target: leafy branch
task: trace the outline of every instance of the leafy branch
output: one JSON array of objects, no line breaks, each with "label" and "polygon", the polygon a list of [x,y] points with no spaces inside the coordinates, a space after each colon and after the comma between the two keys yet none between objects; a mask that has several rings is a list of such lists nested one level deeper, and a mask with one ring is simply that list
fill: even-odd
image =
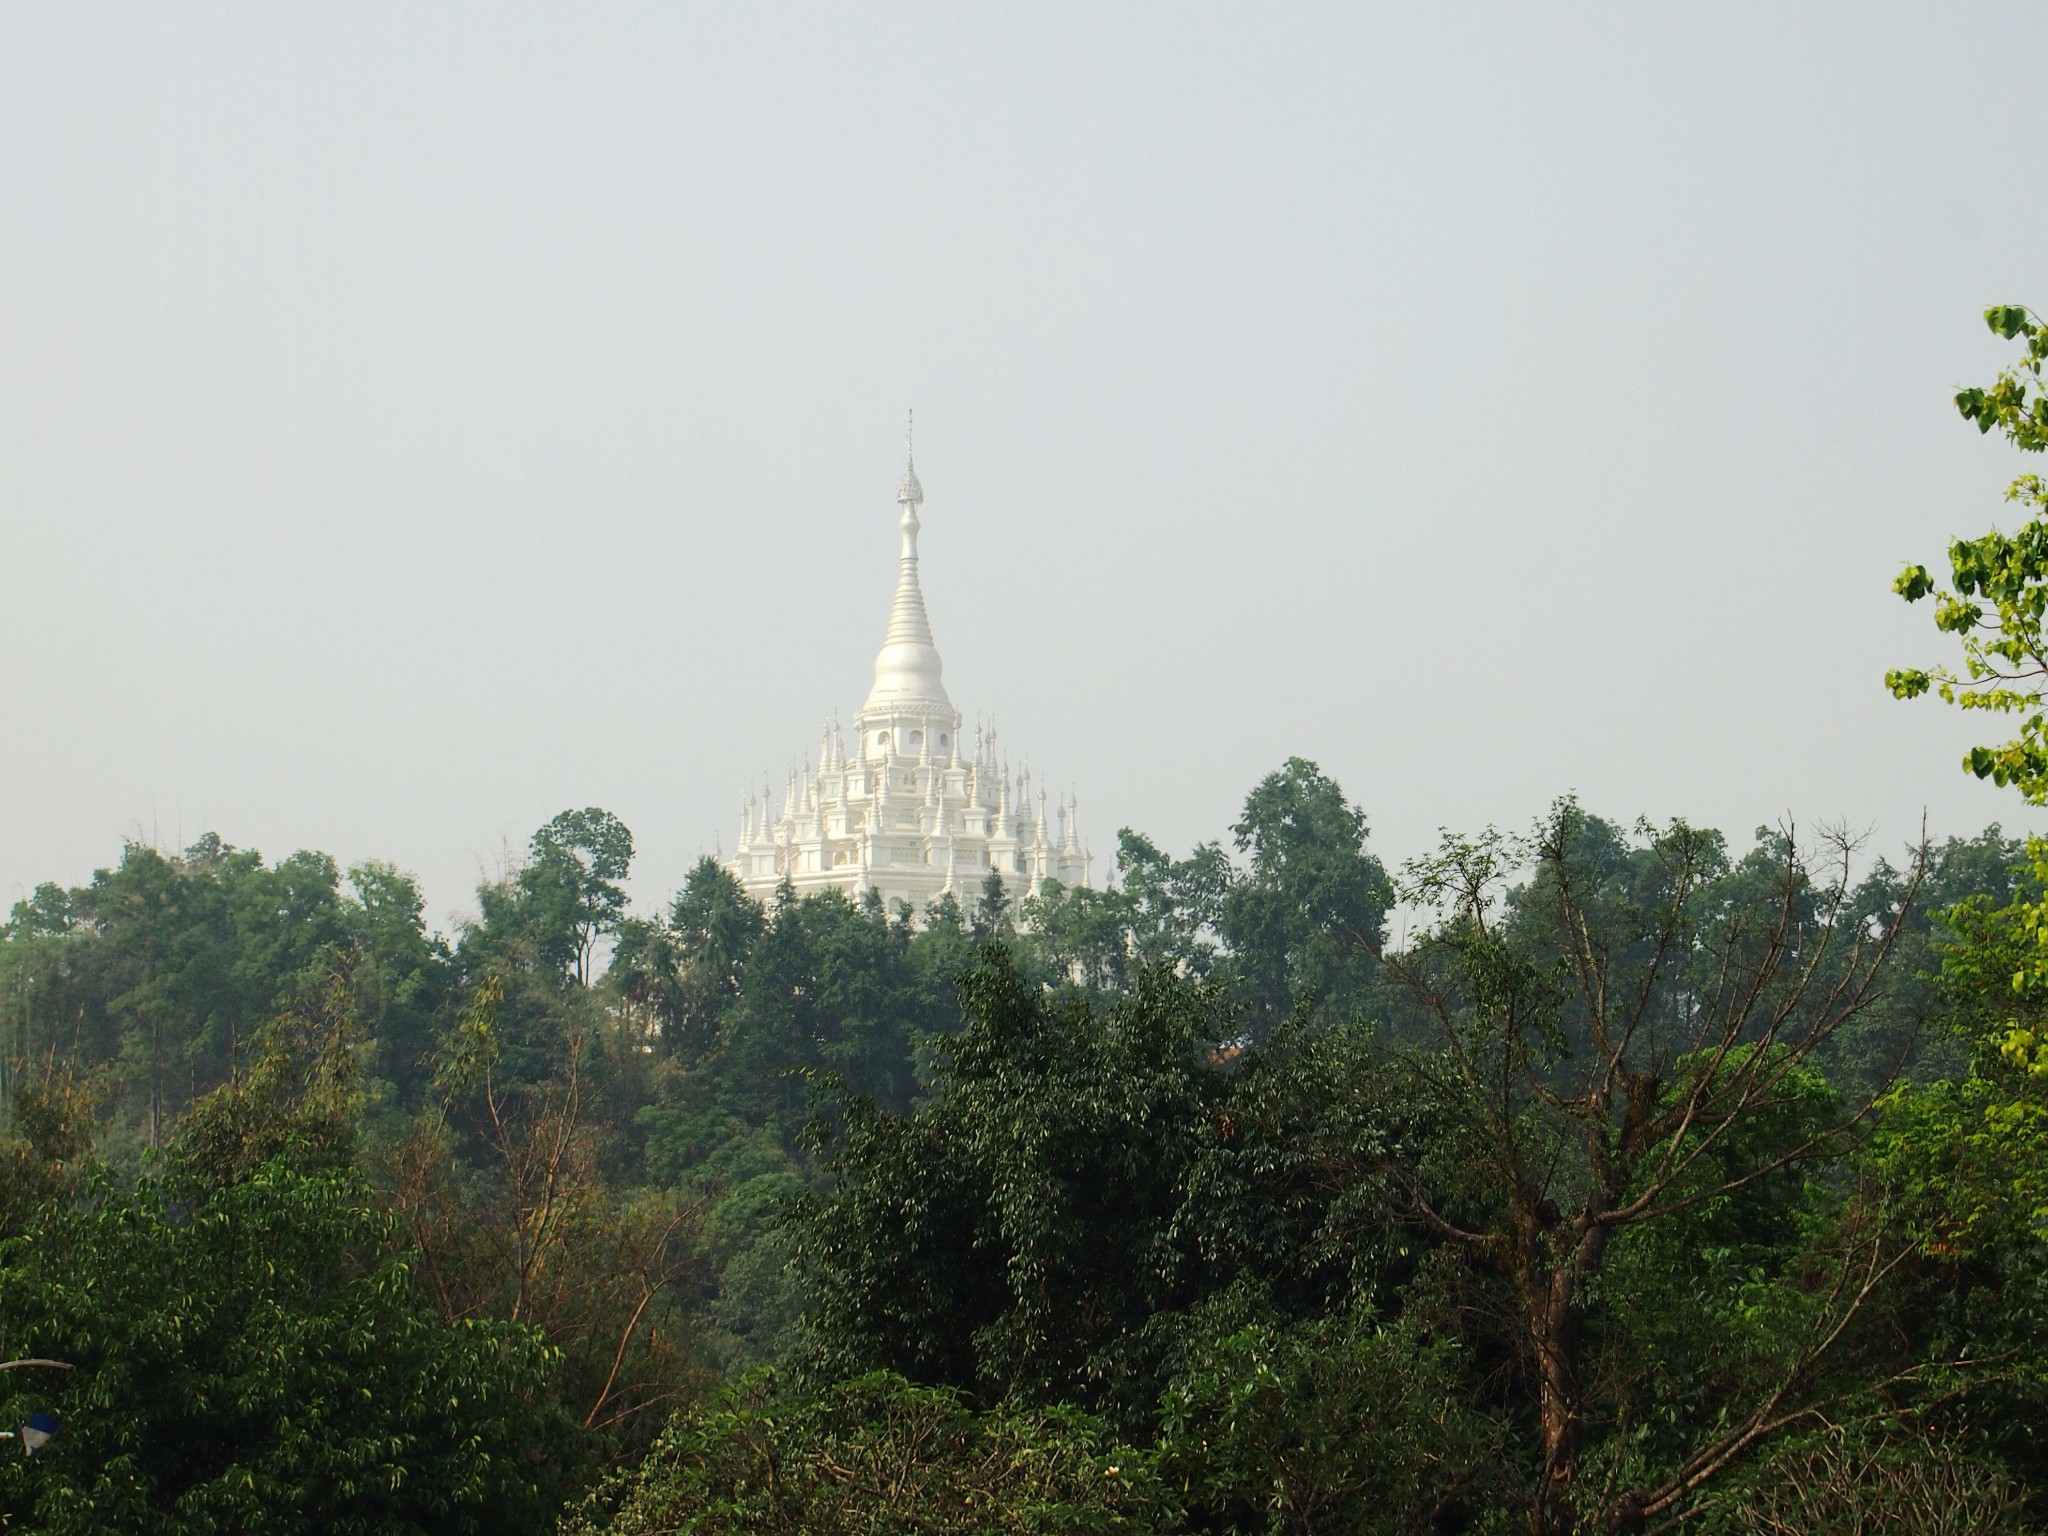
[{"label": "leafy branch", "polygon": [[[2018,789],[2032,804],[2048,803],[2048,642],[2044,642],[2044,616],[2048,610],[2048,482],[2036,473],[2014,479],[2005,498],[2027,509],[2026,520],[2011,534],[1994,529],[1978,537],[1950,543],[1951,586],[1941,587],[1924,564],[1907,565],[1892,586],[1908,603],[1934,597],[1936,629],[1959,638],[1964,651],[1960,671],[1945,667],[1892,669],[1885,681],[1896,698],[1910,699],[1932,692],[1957,708],[2023,716],[2016,737],[2006,742],[1972,747],[1963,760],[1967,772]],[[2022,306],[2003,305],[1985,311],[1986,324],[2005,339],[2024,341],[2025,355],[2002,371],[1991,388],[1966,388],[1954,397],[1959,413],[1986,434],[1997,428],[2022,452],[2048,450],[2048,390],[2044,390],[2043,366],[2048,360],[2048,325]]]}]

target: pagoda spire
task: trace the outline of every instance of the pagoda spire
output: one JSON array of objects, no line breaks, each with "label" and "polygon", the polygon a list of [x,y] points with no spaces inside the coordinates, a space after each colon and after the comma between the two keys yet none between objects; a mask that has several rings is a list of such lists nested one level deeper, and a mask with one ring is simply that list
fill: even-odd
[{"label": "pagoda spire", "polygon": [[898,580],[883,644],[875,662],[875,682],[865,708],[873,712],[900,702],[934,703],[951,708],[941,681],[942,666],[934,641],[919,581],[917,539],[921,526],[917,510],[925,498],[914,467],[914,442],[906,435],[906,466],[898,491],[900,542]]}]

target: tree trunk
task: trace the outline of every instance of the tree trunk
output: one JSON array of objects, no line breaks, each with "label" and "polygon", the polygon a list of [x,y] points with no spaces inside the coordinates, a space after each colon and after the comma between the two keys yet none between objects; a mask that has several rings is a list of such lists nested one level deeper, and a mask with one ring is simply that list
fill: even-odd
[{"label": "tree trunk", "polygon": [[1583,1420],[1579,1365],[1581,1316],[1568,1269],[1560,1268],[1549,1276],[1528,1319],[1538,1364],[1539,1417],[1543,1462],[1535,1525],[1538,1536],[1571,1536],[1577,1525],[1573,1486],[1583,1437]]},{"label": "tree trunk", "polygon": [[[1562,1230],[1535,1212],[1525,1218],[1519,1285],[1537,1377],[1542,1468],[1532,1524],[1536,1536],[1572,1536],[1581,1528],[1576,1483],[1585,1432],[1582,1368],[1584,1310],[1578,1294],[1586,1276],[1597,1272],[1609,1232],[1588,1209]],[[1546,1224],[1558,1238],[1576,1233],[1574,1240],[1549,1249],[1540,1233]]]}]

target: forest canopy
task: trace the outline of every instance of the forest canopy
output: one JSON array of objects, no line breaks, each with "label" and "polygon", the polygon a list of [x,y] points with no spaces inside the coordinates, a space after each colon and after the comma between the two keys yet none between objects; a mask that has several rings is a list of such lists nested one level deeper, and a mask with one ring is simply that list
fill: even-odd
[{"label": "forest canopy", "polygon": [[[911,1445],[1035,1446],[1047,1471],[986,1488],[1022,1529],[1491,1529],[1577,1506],[1590,1480],[1658,1511],[1744,1481],[1846,1417],[1896,1452],[1939,1410],[1954,1473],[2018,1500],[2034,1449],[2008,1417],[2031,1390],[2032,1223],[1982,1210],[1958,1244],[1939,1208],[1955,1187],[1921,1145],[1973,1057],[1954,1024],[1960,947],[2040,889],[2019,843],[1995,829],[1887,862],[1771,831],[1744,852],[1690,825],[1624,828],[1563,800],[1525,835],[1458,838],[1392,876],[1370,852],[1365,818],[1314,765],[1294,759],[1256,786],[1231,837],[1177,859],[1127,832],[1115,887],[939,904],[922,923],[834,893],[757,902],[707,859],[660,915],[631,915],[590,845],[631,846],[602,811],[559,817],[451,941],[427,930],[418,891],[396,870],[299,853],[273,863],[210,838],[177,855],[138,845],[79,889],[40,888],[0,933],[11,1121],[0,1309],[15,1349],[73,1361],[64,1380],[8,1381],[15,1409],[51,1408],[68,1427],[37,1459],[0,1465],[0,1499],[42,1528],[228,1529],[267,1487],[313,1529],[600,1528],[813,1529],[870,1518],[827,1465],[908,1456],[904,1476],[969,1486]],[[754,1454],[806,1467],[777,1526],[726,1478]],[[1393,902],[1433,916],[1401,947],[1385,939]]]}]

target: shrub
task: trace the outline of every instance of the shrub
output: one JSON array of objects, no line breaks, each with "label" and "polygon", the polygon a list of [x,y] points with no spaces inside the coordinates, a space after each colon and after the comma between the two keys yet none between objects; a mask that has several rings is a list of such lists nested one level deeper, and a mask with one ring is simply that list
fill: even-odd
[{"label": "shrub", "polygon": [[1201,1352],[1166,1395],[1163,1474],[1186,1490],[1190,1508],[1230,1531],[1353,1536],[1403,1536],[1486,1529],[1513,1503],[1515,1493],[1502,1460],[1504,1429],[1466,1403],[1453,1343],[1424,1341],[1409,1327],[1380,1328],[1362,1315],[1279,1328],[1255,1324],[1222,1338]]},{"label": "shrub", "polygon": [[709,1402],[677,1413],[638,1469],[603,1486],[564,1527],[565,1536],[883,1536],[1139,1536],[1172,1528],[1172,1507],[1147,1455],[1112,1443],[1100,1422],[1071,1409],[972,1411],[951,1391],[918,1387],[883,1372],[802,1394],[771,1370],[751,1375]]}]

